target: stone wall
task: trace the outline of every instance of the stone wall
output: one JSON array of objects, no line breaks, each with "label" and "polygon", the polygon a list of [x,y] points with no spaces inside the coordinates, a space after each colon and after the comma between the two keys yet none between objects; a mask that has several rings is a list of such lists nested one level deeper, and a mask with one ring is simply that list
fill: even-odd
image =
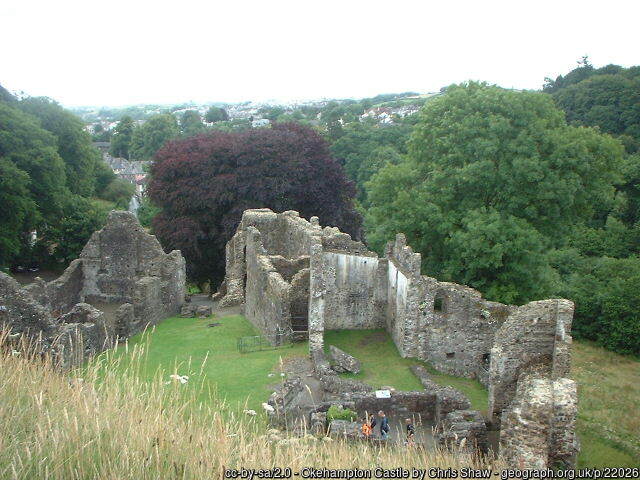
[{"label": "stone wall", "polygon": [[355,329],[382,328],[384,318],[378,317],[376,309],[376,290],[378,279],[378,258],[373,256],[366,256],[329,252],[323,252],[322,259],[322,266],[325,290],[325,329]]},{"label": "stone wall", "polygon": [[80,255],[83,272],[83,284],[82,293],[86,301],[110,303],[131,303],[136,281],[143,277],[157,277],[161,283],[163,302],[169,313],[177,313],[184,299],[186,278],[183,258],[178,251],[166,255],[155,236],[147,234],[132,213],[123,211],[112,211],[104,228],[94,233]]},{"label": "stone wall", "polygon": [[395,241],[387,244],[388,275],[387,328],[402,355],[426,360],[439,370],[449,374],[480,379],[489,359],[495,333],[514,307],[484,300],[478,291],[466,286],[441,281],[420,274],[421,256],[407,246],[405,235],[397,234]]},{"label": "stone wall", "polygon": [[245,314],[248,320],[260,331],[266,335],[270,336],[290,327],[291,321],[289,294],[290,285],[282,276],[273,265],[263,246],[261,232],[251,226],[247,228],[246,245],[246,279]]},{"label": "stone wall", "polygon": [[500,440],[500,455],[509,465],[522,469],[574,468],[579,445],[575,433],[575,422],[577,411],[577,399],[575,383],[567,378],[553,380],[544,376],[542,372],[535,371],[522,375],[517,384],[517,390],[511,404],[502,413]]},{"label": "stone wall", "polygon": [[569,331],[573,314],[573,304],[570,300],[555,299],[532,302],[516,308],[496,333],[491,355],[489,373],[489,412],[491,416],[498,417],[502,411],[512,400],[516,392],[516,387],[519,376],[535,366],[542,366],[547,374],[558,378],[569,374],[569,346],[571,342]]}]

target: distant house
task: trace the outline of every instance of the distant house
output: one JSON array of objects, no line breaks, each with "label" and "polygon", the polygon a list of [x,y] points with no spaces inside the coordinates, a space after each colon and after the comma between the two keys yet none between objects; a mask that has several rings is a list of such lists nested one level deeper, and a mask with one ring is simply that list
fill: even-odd
[{"label": "distant house", "polygon": [[144,168],[152,162],[144,161],[136,161],[130,160],[120,157],[114,157],[109,154],[110,142],[94,142],[94,146],[101,150],[103,161],[109,166],[116,176],[134,185],[136,189],[136,195],[140,196],[144,193],[147,183],[147,173]]},{"label": "distant house", "polygon": [[254,119],[256,120],[252,120],[251,124],[253,128],[257,128],[264,127],[268,126],[271,123],[269,119]]}]

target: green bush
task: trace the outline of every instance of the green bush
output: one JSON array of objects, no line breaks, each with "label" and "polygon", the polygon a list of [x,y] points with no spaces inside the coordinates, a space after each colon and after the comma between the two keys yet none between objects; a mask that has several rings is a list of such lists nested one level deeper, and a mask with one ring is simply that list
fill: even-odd
[{"label": "green bush", "polygon": [[354,411],[349,409],[345,409],[340,405],[332,405],[329,409],[327,413],[327,418],[329,422],[336,420],[341,420],[354,421],[357,417],[357,413]]},{"label": "green bush", "polygon": [[605,347],[618,353],[640,355],[640,259],[636,257],[618,259],[607,257],[583,257],[574,249],[551,252],[550,260],[562,277],[557,295],[574,300],[576,308],[572,331],[575,337],[593,340]]}]

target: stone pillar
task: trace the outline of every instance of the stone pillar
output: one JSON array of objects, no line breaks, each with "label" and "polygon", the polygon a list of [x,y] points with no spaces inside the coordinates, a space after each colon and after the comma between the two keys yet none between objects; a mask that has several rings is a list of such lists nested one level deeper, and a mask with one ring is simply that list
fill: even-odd
[{"label": "stone pillar", "polygon": [[322,352],[324,347],[324,302],[325,288],[323,274],[323,260],[322,258],[323,250],[320,238],[314,236],[310,251],[310,278],[309,301],[309,349],[312,356],[316,352]]}]

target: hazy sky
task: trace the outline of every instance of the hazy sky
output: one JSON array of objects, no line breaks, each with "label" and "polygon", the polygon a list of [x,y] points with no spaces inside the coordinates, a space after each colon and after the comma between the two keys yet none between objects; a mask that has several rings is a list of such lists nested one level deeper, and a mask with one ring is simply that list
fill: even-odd
[{"label": "hazy sky", "polygon": [[540,88],[545,76],[562,75],[574,67],[578,58],[587,53],[595,66],[614,63],[626,66],[640,64],[640,1],[490,0],[461,1],[347,0],[243,0],[209,1],[83,0],[1,0],[0,5],[0,84],[11,90],[22,90],[31,95],[47,95],[68,106],[253,100],[363,97],[388,92],[412,91],[429,92],[454,82],[475,79],[515,88]]}]

